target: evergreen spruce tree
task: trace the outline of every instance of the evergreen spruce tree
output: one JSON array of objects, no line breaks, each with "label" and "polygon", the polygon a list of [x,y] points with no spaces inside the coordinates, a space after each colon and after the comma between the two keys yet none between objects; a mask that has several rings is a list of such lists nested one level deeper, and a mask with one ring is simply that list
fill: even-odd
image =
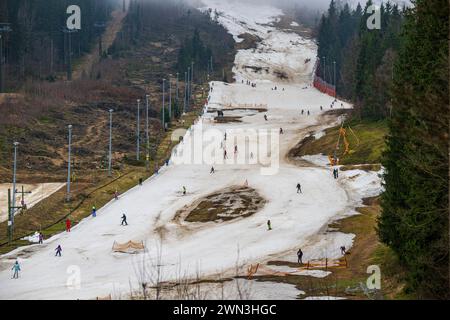
[{"label": "evergreen spruce tree", "polygon": [[389,125],[390,131],[387,141],[387,148],[383,162],[385,169],[384,179],[385,191],[382,197],[382,214],[379,220],[379,233],[381,240],[391,247],[408,270],[408,288],[417,292],[419,297],[449,299],[449,245],[448,241],[449,227],[448,195],[449,161],[448,155],[449,125],[448,58],[448,2],[444,0],[417,0],[415,8],[407,9],[401,48],[394,72],[393,106],[392,117]]}]

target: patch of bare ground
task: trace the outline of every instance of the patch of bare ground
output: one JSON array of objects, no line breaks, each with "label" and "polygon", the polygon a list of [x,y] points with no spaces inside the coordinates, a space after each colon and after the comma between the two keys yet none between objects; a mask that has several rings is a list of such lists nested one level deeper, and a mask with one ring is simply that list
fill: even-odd
[{"label": "patch of bare ground", "polygon": [[251,35],[251,34],[246,33],[238,36],[238,37],[242,39],[243,39],[243,41],[239,43],[236,43],[236,49],[239,50],[245,50],[249,49],[256,48],[258,43],[259,43],[263,40],[261,38],[255,35]]},{"label": "patch of bare ground", "polygon": [[365,171],[377,171],[381,170],[381,164],[365,164],[361,165],[345,165],[340,168],[341,171],[355,170],[357,169]]},{"label": "patch of bare ground", "polygon": [[232,123],[243,122],[240,119],[243,117],[233,116],[225,116],[223,117],[215,117],[214,120],[218,123]]},{"label": "patch of bare ground", "polygon": [[266,200],[260,196],[256,190],[248,187],[243,187],[233,186],[210,194],[200,199],[178,211],[175,219],[179,220],[181,219],[190,222],[228,221],[233,219],[249,217],[263,208],[266,202]]}]

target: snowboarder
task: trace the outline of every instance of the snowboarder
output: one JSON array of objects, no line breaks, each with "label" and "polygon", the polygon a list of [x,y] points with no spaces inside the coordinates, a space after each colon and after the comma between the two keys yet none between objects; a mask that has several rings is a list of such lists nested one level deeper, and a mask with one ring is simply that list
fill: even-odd
[{"label": "snowboarder", "polygon": [[271,222],[269,219],[267,222],[268,231],[272,230],[271,223]]},{"label": "snowboarder", "polygon": [[55,248],[56,252],[55,257],[57,256],[61,257],[62,248],[59,244],[56,249]]},{"label": "snowboarder", "polygon": [[67,219],[66,222],[66,232],[70,232],[71,230],[71,223],[70,219]]},{"label": "snowboarder", "polygon": [[94,205],[92,208],[92,216],[95,217],[96,217],[96,208]]},{"label": "snowboarder", "polygon": [[19,277],[19,271],[21,271],[20,266],[17,260],[16,261],[11,270],[14,270],[13,279],[18,279]]},{"label": "snowboarder", "polygon": [[347,254],[346,253],[346,249],[345,246],[341,246],[340,248],[342,256],[343,255]]},{"label": "snowboarder", "polygon": [[303,253],[301,249],[300,248],[297,252],[298,262],[299,264],[303,264],[302,261]]},{"label": "snowboarder", "polygon": [[301,185],[299,182],[296,187],[297,189],[297,193],[302,193],[301,186]]},{"label": "snowboarder", "polygon": [[39,233],[38,238],[38,242],[39,244],[43,244],[43,237],[42,233]]},{"label": "snowboarder", "polygon": [[186,188],[187,187],[183,186],[183,195],[186,195]]},{"label": "snowboarder", "polygon": [[210,174],[214,174],[215,172],[215,170],[213,166],[212,165],[210,172]]},{"label": "snowboarder", "polygon": [[127,218],[125,214],[123,214],[121,218],[122,219],[121,224],[122,226],[125,225],[127,226],[128,225],[127,220]]}]

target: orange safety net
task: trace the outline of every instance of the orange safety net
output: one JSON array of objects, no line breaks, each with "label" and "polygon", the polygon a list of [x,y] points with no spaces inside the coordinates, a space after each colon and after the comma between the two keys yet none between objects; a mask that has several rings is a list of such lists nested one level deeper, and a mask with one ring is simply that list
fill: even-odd
[{"label": "orange safety net", "polygon": [[128,242],[121,244],[114,241],[114,243],[112,249],[113,251],[118,252],[122,252],[127,253],[131,251],[131,252],[139,250],[144,250],[145,248],[143,241],[139,242],[128,241]]}]

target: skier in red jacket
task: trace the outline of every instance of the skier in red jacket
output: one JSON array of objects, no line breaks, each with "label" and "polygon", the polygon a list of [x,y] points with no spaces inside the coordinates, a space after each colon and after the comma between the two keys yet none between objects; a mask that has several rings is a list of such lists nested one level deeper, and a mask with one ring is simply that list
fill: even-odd
[{"label": "skier in red jacket", "polygon": [[71,231],[71,223],[70,219],[67,219],[66,222],[66,231],[69,232]]}]

